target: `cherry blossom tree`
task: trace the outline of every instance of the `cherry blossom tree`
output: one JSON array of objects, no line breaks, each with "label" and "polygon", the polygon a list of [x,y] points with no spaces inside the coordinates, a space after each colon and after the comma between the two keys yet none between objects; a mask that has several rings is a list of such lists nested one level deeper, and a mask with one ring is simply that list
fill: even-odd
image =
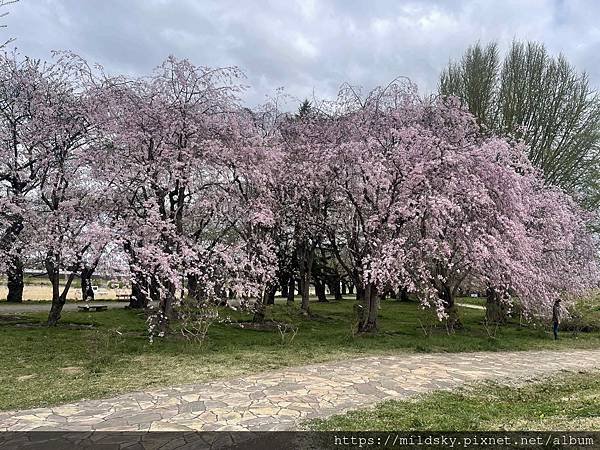
[{"label": "cherry blossom tree", "polygon": [[301,309],[305,314],[309,314],[309,291],[316,250],[325,239],[327,234],[328,220],[333,202],[334,185],[329,182],[332,176],[330,159],[333,154],[332,150],[336,135],[335,121],[316,108],[310,109],[305,103],[299,114],[293,117],[288,115],[279,125],[282,159],[281,163],[273,168],[273,188],[278,198],[280,224],[288,233],[292,241],[293,253],[300,277]]},{"label": "cherry blossom tree", "polygon": [[[576,286],[589,286],[595,272],[594,247],[585,228],[582,212],[564,206],[564,202],[541,184],[539,176],[526,158],[523,145],[481,135],[473,117],[452,99],[428,101],[419,100],[409,89],[391,84],[387,89],[373,91],[364,101],[350,88],[341,99],[342,106],[351,110],[339,119],[347,128],[334,163],[335,178],[338,182],[340,199],[336,229],[341,231],[332,235],[332,243],[343,242],[347,249],[346,257],[337,256],[358,287],[359,311],[358,331],[370,331],[376,328],[379,297],[386,289],[405,289],[417,293],[424,304],[434,306],[441,318],[449,318],[452,326],[459,325],[454,307],[454,296],[467,277],[475,278],[492,292],[501,293],[500,297],[516,297],[530,312],[548,307],[548,302],[561,292],[573,291]],[[539,240],[544,235],[555,235],[577,236],[577,241],[567,245],[579,249],[570,253],[558,252],[553,262],[563,276],[553,276],[555,283],[532,274],[549,274],[548,245]],[[555,205],[562,205],[563,217],[555,211],[543,222],[562,231],[532,235],[531,213],[542,200],[550,198]],[[574,264],[569,271],[559,261],[567,261]],[[574,263],[573,254],[580,258]]]},{"label": "cherry blossom tree", "polygon": [[[375,90],[363,99],[355,89],[348,86],[341,92],[337,106],[340,138],[336,142],[335,155],[332,159],[333,178],[337,184],[336,218],[329,239],[336,255],[356,287],[359,304],[358,330],[364,332],[376,330],[380,296],[390,284],[390,280],[380,275],[376,277],[376,266],[386,259],[385,248],[402,249],[400,243],[406,239],[404,228],[406,224],[415,214],[410,202],[413,185],[418,186],[419,180],[412,172],[417,167],[424,147],[430,145],[431,133],[419,130],[419,122],[426,110],[415,95],[413,85],[398,82]],[[394,282],[408,277],[404,269],[402,256],[394,253]]]},{"label": "cherry blossom tree", "polygon": [[[31,226],[35,228],[38,238],[31,242],[29,251],[40,255],[52,286],[52,305],[48,320],[48,325],[55,325],[60,318],[61,311],[74,278],[81,268],[84,257],[90,252],[99,253],[106,245],[110,232],[102,228],[98,219],[103,197],[89,170],[90,147],[95,145],[89,114],[87,94],[79,80],[83,61],[71,54],[58,54],[56,62],[48,73],[45,87],[37,86],[34,92],[37,100],[31,123],[31,131],[34,140],[31,146],[44,155],[39,164],[37,175],[38,184],[28,205],[30,213]],[[60,273],[63,269],[70,272],[61,292],[60,285]]]},{"label": "cherry blossom tree", "polygon": [[[84,144],[88,125],[82,105],[73,83],[74,60],[66,56],[58,59],[53,63],[47,63],[22,57],[15,52],[4,54],[0,59],[1,80],[0,85],[1,134],[0,159],[0,182],[2,186],[2,209],[0,221],[3,225],[0,247],[7,269],[9,291],[8,300],[20,301],[22,297],[23,281],[23,266],[21,256],[28,243],[21,240],[23,230],[30,224],[38,220],[31,205],[37,201],[45,183],[58,167],[57,161],[71,161],[73,151]],[[55,189],[66,192],[68,182],[55,178]]]},{"label": "cherry blossom tree", "polygon": [[[103,91],[108,114],[104,121],[107,144],[104,150],[104,178],[112,180],[114,203],[120,205],[121,220],[118,225],[130,262],[134,295],[143,307],[149,297],[159,302],[158,332],[166,332],[174,301],[186,294],[200,301],[224,297],[227,291],[233,291],[242,296],[256,294],[257,285],[247,278],[265,240],[259,238],[261,225],[266,225],[261,196],[255,181],[269,173],[258,169],[260,147],[250,121],[238,106],[236,96],[241,88],[235,82],[241,75],[236,68],[214,69],[195,67],[187,61],[168,58],[151,77],[134,80],[116,79],[106,81]],[[242,287],[241,280],[249,282]]]}]

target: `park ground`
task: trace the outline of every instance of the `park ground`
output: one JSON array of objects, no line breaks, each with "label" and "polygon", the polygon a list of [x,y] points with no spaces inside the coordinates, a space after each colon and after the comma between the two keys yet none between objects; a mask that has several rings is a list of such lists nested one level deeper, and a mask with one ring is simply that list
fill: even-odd
[{"label": "park ground", "polygon": [[[254,373],[269,372],[287,367],[375,355],[391,355],[414,353],[595,349],[600,348],[600,333],[596,331],[584,333],[563,332],[559,341],[553,341],[549,326],[543,324],[527,325],[516,319],[498,329],[484,325],[484,310],[464,306],[459,308],[464,328],[450,333],[415,302],[384,301],[380,311],[380,330],[373,335],[352,335],[352,299],[311,304],[311,317],[300,316],[297,304],[289,308],[279,299],[267,318],[296,324],[298,331],[295,336],[283,335],[276,329],[259,330],[249,329],[250,314],[223,309],[220,315],[230,320],[212,325],[205,341],[201,344],[187,341],[178,334],[149,343],[144,312],[122,309],[94,312],[65,311],[58,328],[43,327],[47,315],[43,312],[6,313],[0,308],[0,347],[3,353],[0,374],[0,411],[56,405],[83,399],[103,398],[136,390],[232,378]],[[485,408],[484,390],[475,390],[470,393],[438,394],[419,400],[426,410],[433,404],[458,404],[462,402]],[[582,384],[578,379],[553,380],[552,386],[558,385],[584,396],[587,389],[599,394],[597,376]],[[377,415],[368,420],[361,415],[332,419],[331,426],[324,422],[315,426],[323,428],[345,426],[352,428],[352,420],[370,423],[375,430],[386,420]],[[385,404],[361,414],[393,413],[408,407],[406,402]],[[459,409],[447,407],[456,414],[456,429],[461,429],[468,417],[460,418]],[[425,417],[423,424],[414,427],[438,426],[437,419]],[[461,303],[481,304],[481,299],[461,299]],[[498,417],[480,425],[488,428]],[[402,428],[406,422],[394,424]],[[524,408],[524,416],[531,417]]]},{"label": "park ground", "polygon": [[581,431],[600,430],[600,371],[576,373],[559,373],[547,378],[513,384],[499,383],[495,381],[480,382],[452,391],[436,391],[405,400],[390,400],[371,407],[357,410],[323,419],[314,419],[303,424],[305,429],[324,431],[394,431],[401,430],[462,431],[521,431],[525,430],[548,431]]}]

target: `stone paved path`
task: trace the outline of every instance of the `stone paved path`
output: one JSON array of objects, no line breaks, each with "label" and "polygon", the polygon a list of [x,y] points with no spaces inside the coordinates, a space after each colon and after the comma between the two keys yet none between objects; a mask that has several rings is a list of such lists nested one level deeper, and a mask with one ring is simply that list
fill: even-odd
[{"label": "stone paved path", "polygon": [[399,399],[431,390],[456,387],[466,382],[488,379],[512,379],[555,373],[561,370],[587,370],[600,368],[600,349],[594,350],[443,354],[419,354],[373,357],[294,368],[222,381],[137,392],[109,399],[85,401],[61,406],[0,413],[0,431],[47,430],[112,430],[125,431],[170,430],[174,431],[203,430],[283,430],[297,428],[299,422],[308,418],[322,417],[370,405],[391,398]]}]

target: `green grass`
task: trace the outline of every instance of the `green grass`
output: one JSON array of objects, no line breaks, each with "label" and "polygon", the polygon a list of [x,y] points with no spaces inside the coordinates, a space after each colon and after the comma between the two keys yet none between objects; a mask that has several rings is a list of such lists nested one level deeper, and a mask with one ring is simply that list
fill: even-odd
[{"label": "green grass", "polygon": [[[600,333],[564,334],[558,342],[552,341],[549,328],[522,327],[515,323],[499,328],[494,338],[482,323],[484,311],[464,308],[459,309],[465,328],[451,335],[415,303],[384,302],[380,311],[380,330],[376,335],[352,336],[352,300],[311,305],[313,318],[300,317],[297,304],[290,311],[284,304],[273,307],[270,315],[277,320],[293,320],[300,329],[292,342],[284,345],[278,332],[243,329],[222,323],[213,325],[203,345],[189,343],[176,335],[150,344],[147,338],[145,317],[137,312],[125,310],[111,310],[96,313],[64,312],[60,327],[17,327],[13,321],[0,321],[0,410],[58,404],[85,398],[98,398],[142,388],[199,382],[276,369],[282,367],[369,355],[405,352],[457,352],[600,347]],[[46,313],[19,314],[21,322],[45,322]],[[250,319],[248,314],[221,311],[236,320]],[[93,325],[94,329],[73,329],[75,324]]]},{"label": "green grass", "polygon": [[584,374],[562,374],[546,380],[514,387],[487,382],[450,392],[440,391],[420,396],[412,400],[383,402],[372,408],[355,411],[321,420],[314,420],[304,423],[305,428],[314,430],[357,431],[507,431],[540,431],[575,430],[588,431],[600,428],[600,372],[593,372]]}]

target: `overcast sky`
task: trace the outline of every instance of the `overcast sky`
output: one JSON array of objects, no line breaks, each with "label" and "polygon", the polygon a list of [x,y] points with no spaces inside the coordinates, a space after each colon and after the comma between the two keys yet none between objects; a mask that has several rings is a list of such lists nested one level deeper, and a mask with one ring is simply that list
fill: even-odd
[{"label": "overcast sky", "polygon": [[332,96],[344,80],[368,88],[388,82],[397,76],[406,76],[416,82],[423,94],[435,90],[439,72],[451,58],[459,57],[464,49],[475,41],[497,40],[503,50],[513,38],[543,41],[552,52],[563,52],[573,64],[589,73],[593,85],[600,88],[600,2],[571,0],[453,0],[402,1],[398,0],[334,0],[330,1],[286,0],[275,1],[229,0],[22,0],[6,8],[11,13],[1,20],[8,26],[0,32],[17,39],[13,44],[25,55],[48,59],[52,50],[71,50],[115,73],[146,74],[170,54],[207,66],[237,65],[245,71],[250,88],[245,95],[248,104],[262,103],[266,95],[283,86],[291,94],[299,98]]}]

